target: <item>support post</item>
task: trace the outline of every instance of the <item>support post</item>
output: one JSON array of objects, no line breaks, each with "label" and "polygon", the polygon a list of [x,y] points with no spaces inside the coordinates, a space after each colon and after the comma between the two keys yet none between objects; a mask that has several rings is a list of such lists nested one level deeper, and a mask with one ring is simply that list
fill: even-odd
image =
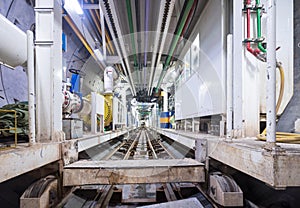
[{"label": "support post", "polygon": [[28,30],[27,33],[27,66],[28,86],[28,110],[29,114],[28,118],[29,122],[29,144],[31,145],[36,143],[35,126],[35,90],[34,77],[35,73],[34,66],[34,43],[33,32]]},{"label": "support post", "polygon": [[243,77],[242,66],[242,58],[243,42],[243,23],[242,13],[243,7],[243,1],[239,1],[235,0],[233,3],[233,26],[234,24],[233,31],[233,55],[234,53],[233,62],[233,98],[234,96],[233,105],[233,121],[234,137],[241,137],[243,130],[243,107],[242,103],[243,89],[242,81]]},{"label": "support post", "polygon": [[267,7],[267,90],[266,97],[267,119],[267,143],[276,143],[276,0],[268,0]]},{"label": "support post", "polygon": [[61,0],[48,1],[40,0],[35,0],[36,28],[36,38],[35,42],[36,46],[36,119],[37,139],[43,142],[47,142],[55,140],[61,140],[63,136],[62,129],[62,99],[63,99],[61,87],[62,87],[62,23],[61,4]]},{"label": "support post", "polygon": [[227,80],[226,78],[227,86],[227,91],[226,89],[227,94],[226,99],[227,97],[227,104],[226,123],[226,135],[228,139],[231,139],[232,137],[232,133],[233,109],[233,75],[232,56],[233,52],[232,43],[232,34],[229,34],[227,37]]}]

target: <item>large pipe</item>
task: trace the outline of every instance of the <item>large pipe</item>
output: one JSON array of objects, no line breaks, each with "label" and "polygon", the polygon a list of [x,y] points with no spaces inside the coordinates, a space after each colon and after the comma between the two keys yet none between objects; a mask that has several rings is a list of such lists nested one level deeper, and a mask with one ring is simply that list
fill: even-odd
[{"label": "large pipe", "polygon": [[267,132],[267,142],[272,143],[276,143],[276,0],[268,0],[267,11],[267,39],[268,43],[267,47],[267,91],[266,98],[267,118],[267,126],[266,124]]},{"label": "large pipe", "polygon": [[15,25],[2,15],[0,13],[0,26],[1,30],[0,35],[0,62],[9,66],[14,67],[21,65],[22,65],[26,62],[27,58],[27,38],[26,34]]},{"label": "large pipe", "polygon": [[35,143],[36,142],[35,129],[35,87],[34,82],[35,84],[35,77],[34,79],[35,74],[34,65],[34,41],[33,32],[31,31],[27,31],[27,57],[28,55],[27,62],[27,66],[28,86],[28,104],[29,120],[29,144],[31,145]]}]

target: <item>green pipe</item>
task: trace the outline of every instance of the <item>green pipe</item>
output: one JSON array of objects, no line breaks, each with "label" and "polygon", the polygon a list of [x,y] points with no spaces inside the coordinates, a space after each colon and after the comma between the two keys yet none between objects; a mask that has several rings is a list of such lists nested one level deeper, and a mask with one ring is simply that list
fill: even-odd
[{"label": "green pipe", "polygon": [[137,67],[138,63],[137,64],[136,49],[134,37],[134,33],[133,22],[132,17],[131,4],[130,0],[126,0],[127,12],[129,24],[131,37],[132,47],[133,45],[134,59],[134,66]]},{"label": "green pipe", "polygon": [[[257,8],[257,37],[259,40],[262,36],[261,35],[261,9],[259,8]],[[261,42],[258,42],[258,47],[260,51],[266,53],[266,49],[263,47]],[[256,6],[259,6],[260,4],[260,0],[256,0]]]},{"label": "green pipe", "polygon": [[164,73],[167,69],[168,68],[173,54],[177,44],[180,37],[180,35],[183,29],[189,13],[190,9],[191,9],[194,2],[193,0],[188,0],[188,2],[186,8],[184,12],[183,17],[180,23],[179,28],[176,32],[175,36],[172,41],[171,47],[169,51],[168,56],[166,60],[162,71],[157,85],[156,89],[157,91],[160,86],[162,81],[166,73]]}]

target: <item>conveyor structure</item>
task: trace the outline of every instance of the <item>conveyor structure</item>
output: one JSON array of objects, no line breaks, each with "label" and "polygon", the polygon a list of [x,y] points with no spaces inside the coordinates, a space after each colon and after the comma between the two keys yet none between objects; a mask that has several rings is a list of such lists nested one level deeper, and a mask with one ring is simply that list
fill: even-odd
[{"label": "conveyor structure", "polygon": [[300,1],[291,0],[52,0],[8,0],[0,2],[0,207],[42,208],[47,207],[268,207],[285,207],[298,208],[300,188],[300,107],[299,75],[300,39]]}]

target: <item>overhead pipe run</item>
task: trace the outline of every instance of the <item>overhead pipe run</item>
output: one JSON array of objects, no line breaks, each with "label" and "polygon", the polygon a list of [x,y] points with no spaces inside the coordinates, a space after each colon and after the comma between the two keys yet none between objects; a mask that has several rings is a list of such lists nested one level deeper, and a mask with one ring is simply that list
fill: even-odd
[{"label": "overhead pipe run", "polygon": [[27,59],[27,38],[26,34],[15,25],[7,19],[7,18],[0,14],[0,26],[1,30],[0,37],[0,63],[7,65],[14,68],[14,67],[25,64],[25,63]]},{"label": "overhead pipe run", "polygon": [[[164,43],[166,38],[172,15],[175,3],[175,0],[166,0],[165,7],[163,8],[161,6],[161,12],[164,8],[163,18],[159,18],[159,23],[160,23],[161,20],[161,26],[160,34],[156,36],[155,44],[154,49],[152,58],[151,71],[149,84],[148,88],[148,95],[151,95],[152,93],[153,88],[152,87],[154,79],[156,72],[154,67],[160,62],[161,57],[164,46],[163,42]],[[160,50],[159,48],[158,56],[156,57],[157,49],[157,48],[160,42],[161,43],[160,45]],[[155,61],[157,57],[157,60],[155,64]],[[158,24],[158,28],[160,25],[160,24]],[[159,13],[162,14],[162,12]]]},{"label": "overhead pipe run", "polygon": [[258,44],[258,48],[261,52],[266,53],[266,49],[262,46],[262,43],[263,39],[261,33],[261,9],[260,0],[256,0],[257,18],[257,34]]},{"label": "overhead pipe run", "polygon": [[166,60],[158,82],[156,88],[159,89],[159,88],[168,68],[170,64],[171,59],[174,52],[179,39],[182,32],[187,19],[190,11],[194,2],[193,0],[187,0],[185,3],[185,8],[183,12],[182,18],[180,18],[179,23],[178,29],[179,30],[175,31],[175,35],[172,41],[171,47],[170,49]]},{"label": "overhead pipe run", "polygon": [[131,91],[134,97],[136,95],[136,91],[133,84],[130,70],[128,70],[130,67],[129,63],[128,58],[124,44],[124,41],[121,37],[120,39],[118,34],[122,34],[121,33],[118,20],[114,22],[114,19],[118,19],[117,18],[116,12],[114,6],[114,2],[110,0],[102,0],[104,1],[99,1],[99,6],[104,10],[102,11],[106,10],[105,17],[109,21],[108,26],[111,32],[112,37],[115,42],[115,44],[118,56],[123,60],[121,63],[122,66],[128,79],[127,79],[130,86]]},{"label": "overhead pipe run", "polygon": [[[136,49],[134,35],[134,30],[132,17],[131,4],[131,0],[126,0],[127,15],[129,24],[130,34],[132,45],[133,52],[134,58],[134,72],[138,72],[137,71],[138,67],[138,62],[137,60]],[[137,73],[137,77],[138,77],[138,73]],[[129,72],[130,74],[130,71]]]},{"label": "overhead pipe run", "polygon": [[[161,34],[159,30],[162,24],[163,17],[164,13],[164,10],[166,2],[167,1],[163,0],[161,3],[160,9],[159,11],[158,22],[157,26],[155,39],[154,43],[154,47],[153,49],[151,65],[150,70],[150,78],[148,86],[148,95],[150,95],[151,88],[152,84],[152,80],[154,69],[155,60],[157,56],[157,54],[156,54],[158,49],[159,39],[160,41]],[[162,32],[164,32],[163,30]]]},{"label": "overhead pipe run", "polygon": [[[245,4],[246,14],[247,26],[246,24],[247,32],[247,37],[245,41],[243,42],[246,42],[246,47],[249,52],[262,61],[266,61],[265,58],[266,49],[263,47],[262,42],[264,40],[261,34],[261,13],[262,7],[260,4],[260,0],[256,0],[256,3],[254,8],[251,4],[251,0],[247,0]],[[251,10],[252,10],[256,11],[257,23],[257,37],[255,40],[251,38]],[[251,47],[251,43],[253,42],[257,43],[257,48],[255,48]]]},{"label": "overhead pipe run", "polygon": [[[142,74],[141,67],[141,34],[141,23],[140,0],[135,0],[135,13],[136,25],[137,39],[137,43],[138,59],[138,63],[139,63],[137,68],[136,73],[138,77],[138,83],[142,83],[145,80],[141,81],[142,80],[141,76],[142,78],[141,72]],[[138,86],[141,90],[141,86],[140,84]]]},{"label": "overhead pipe run", "polygon": [[145,47],[144,52],[144,69],[143,67],[144,75],[144,88],[146,88],[146,74],[147,60],[148,44],[148,35],[149,19],[149,12],[150,4],[149,6],[150,1],[148,0],[146,0],[145,5],[145,30],[144,28],[145,36],[145,44],[144,49]]},{"label": "overhead pipe run", "polygon": [[251,8],[252,10],[251,0],[247,0],[246,3],[246,8],[247,24],[247,34],[246,45],[247,51],[248,51],[255,56],[257,56],[260,52],[260,50],[258,49],[253,49],[251,46],[252,39],[251,38],[251,21],[250,23],[251,17]]}]

